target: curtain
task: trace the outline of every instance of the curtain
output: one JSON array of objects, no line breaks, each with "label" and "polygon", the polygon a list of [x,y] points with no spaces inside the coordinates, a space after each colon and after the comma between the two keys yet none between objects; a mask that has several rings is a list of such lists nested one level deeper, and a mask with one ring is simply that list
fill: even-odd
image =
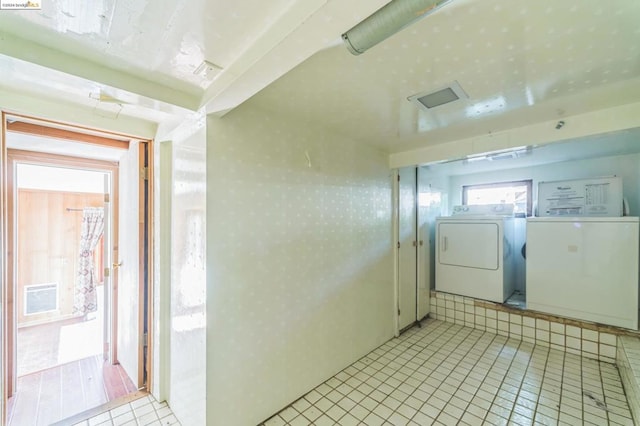
[{"label": "curtain", "polygon": [[83,209],[83,214],[80,239],[77,278],[75,286],[74,299],[73,314],[84,314],[97,311],[97,298],[96,289],[97,281],[94,269],[94,261],[93,252],[101,238],[104,228],[104,208],[99,208],[89,207]]}]

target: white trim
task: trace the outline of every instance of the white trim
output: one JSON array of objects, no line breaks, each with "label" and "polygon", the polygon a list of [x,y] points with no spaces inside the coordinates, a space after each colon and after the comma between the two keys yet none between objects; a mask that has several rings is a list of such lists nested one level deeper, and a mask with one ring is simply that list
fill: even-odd
[{"label": "white trim", "polygon": [[394,334],[396,338],[400,335],[399,320],[398,309],[399,311],[399,283],[399,251],[398,247],[399,237],[399,170],[395,169],[392,174],[392,203],[393,209],[392,216],[393,238],[393,251],[394,283],[393,306],[393,312]]},{"label": "white trim", "polygon": [[159,143],[159,185],[165,191],[158,191],[158,200],[159,214],[156,222],[159,227],[159,255],[157,260],[159,267],[159,276],[157,277],[155,294],[158,301],[155,327],[157,328],[157,351],[156,366],[157,364],[156,377],[152,382],[155,386],[153,391],[159,401],[168,400],[170,395],[171,343],[171,253],[172,193],[173,155],[173,143],[171,141]]}]

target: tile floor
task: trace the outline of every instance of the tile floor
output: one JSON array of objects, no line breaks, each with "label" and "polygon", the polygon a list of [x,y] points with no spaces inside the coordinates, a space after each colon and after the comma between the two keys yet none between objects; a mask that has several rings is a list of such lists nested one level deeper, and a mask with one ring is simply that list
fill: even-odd
[{"label": "tile floor", "polygon": [[455,324],[430,319],[423,322],[423,328],[414,328],[383,345],[316,388],[265,422],[263,426],[338,425],[459,425],[634,425],[616,365],[581,357],[577,355]]},{"label": "tile floor", "polygon": [[74,426],[141,426],[166,426],[181,425],[171,411],[166,402],[158,403],[152,396],[148,395],[91,418],[74,424]]}]

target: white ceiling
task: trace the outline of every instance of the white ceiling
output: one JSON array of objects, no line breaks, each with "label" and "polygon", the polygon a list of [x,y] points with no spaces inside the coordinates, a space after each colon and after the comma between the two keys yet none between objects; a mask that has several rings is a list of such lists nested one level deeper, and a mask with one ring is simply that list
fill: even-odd
[{"label": "white ceiling", "polygon": [[[438,143],[601,109],[640,100],[640,2],[623,0],[606,3],[588,0],[561,1],[501,0],[466,1],[454,0],[439,11],[357,57],[350,55],[342,45],[322,51],[268,87],[256,97],[255,103],[283,114],[307,119],[316,117],[335,130],[394,152],[416,148],[428,143]],[[407,101],[407,97],[420,92],[437,90],[453,82],[458,81],[470,98],[426,111]]]},{"label": "white ceiling", "polygon": [[[40,11],[1,11],[0,22],[0,88],[26,91],[107,111],[159,122],[177,114],[205,106],[208,112],[223,114],[251,98],[251,104],[289,117],[316,121],[333,130],[391,153],[640,101],[640,2],[636,0],[535,0],[456,0],[359,56],[352,56],[341,43],[340,35],[384,4],[388,0],[248,0],[237,2],[218,0],[177,1],[173,0],[48,0]],[[456,80],[470,97],[426,112],[406,100],[409,95],[441,88]],[[223,69],[211,78],[195,75],[194,71],[205,58]],[[100,93],[113,102],[97,102]]]}]

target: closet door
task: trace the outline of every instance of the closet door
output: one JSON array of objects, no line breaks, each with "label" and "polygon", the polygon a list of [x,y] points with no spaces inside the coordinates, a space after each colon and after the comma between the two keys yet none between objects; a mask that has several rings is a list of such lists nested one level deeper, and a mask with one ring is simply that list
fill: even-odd
[{"label": "closet door", "polygon": [[402,168],[398,172],[398,234],[398,326],[400,331],[417,321],[417,249],[418,245],[417,236],[417,193],[416,168]]}]

